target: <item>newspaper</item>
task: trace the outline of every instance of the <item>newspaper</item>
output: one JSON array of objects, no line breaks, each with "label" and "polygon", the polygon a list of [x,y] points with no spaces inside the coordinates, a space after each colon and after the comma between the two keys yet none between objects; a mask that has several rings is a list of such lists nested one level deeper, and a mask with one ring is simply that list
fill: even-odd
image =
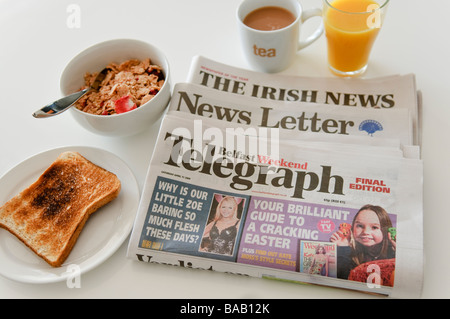
[{"label": "newspaper", "polygon": [[[401,90],[394,84],[407,82],[403,77],[393,76],[342,88],[350,82],[327,79],[328,83],[312,80],[305,87],[312,91],[337,92],[350,92],[354,94],[366,94],[370,91],[391,92],[393,105],[384,113],[383,106],[351,110],[327,103],[269,100],[217,90],[201,83],[180,83],[175,85],[168,111],[163,118],[144,186],[127,253],[128,257],[142,262],[163,264],[343,288],[395,297],[412,298],[420,296],[423,276],[423,219],[422,205],[423,167],[418,146],[414,144],[417,120],[415,110],[413,94]],[[248,80],[246,85],[267,86],[270,81],[286,88],[304,79],[275,76],[264,79],[249,71],[237,71],[255,75],[255,82]],[[369,118],[381,124],[383,130],[370,133],[359,129],[361,123]],[[331,123],[345,124],[350,122],[359,123],[345,126],[346,134],[331,134],[344,129]],[[396,78],[390,87],[384,82]],[[224,67],[221,72],[228,72],[231,67]],[[199,60],[194,58],[193,70]],[[208,70],[220,70],[209,65]]]},{"label": "newspaper", "polygon": [[356,109],[338,108],[332,105],[320,104],[315,105],[280,101],[253,99],[248,97],[232,95],[224,92],[215,91],[199,85],[188,83],[177,83],[174,88],[169,110],[189,113],[205,118],[214,118],[230,123],[235,123],[246,127],[271,128],[279,129],[281,135],[285,138],[293,139],[297,141],[311,138],[325,140],[340,139],[344,143],[351,138],[359,137],[359,144],[374,143],[373,139],[384,139],[379,143],[389,144],[388,140],[397,140],[403,145],[413,145],[414,136],[412,118],[409,108],[397,108],[384,113],[381,109]]},{"label": "newspaper", "polygon": [[378,108],[384,110],[393,110],[401,108],[409,109],[412,119],[414,136],[413,143],[418,146],[420,141],[421,123],[419,116],[421,106],[415,80],[415,74],[393,75],[369,79],[354,78],[345,80],[338,78],[304,77],[261,73],[234,67],[200,56],[195,56],[192,61],[187,82],[198,84],[219,91],[226,92],[241,96],[245,96],[260,100],[285,101],[301,104],[307,103],[312,105],[323,104],[350,109],[371,109]]},{"label": "newspaper", "polygon": [[[144,188],[127,255],[143,262],[161,263],[186,267],[228,272],[250,276],[265,277],[338,287],[393,296],[416,296],[420,293],[422,273],[422,234],[421,207],[422,167],[420,161],[397,156],[386,156],[359,151],[357,147],[350,153],[304,146],[292,147],[292,143],[265,139],[267,143],[280,149],[281,159],[267,161],[267,154],[253,154],[238,147],[230,148],[232,137],[226,134],[222,143],[213,144],[206,138],[198,149],[194,149],[196,126],[195,117],[189,114],[170,113],[164,118]],[[353,224],[357,211],[368,203],[379,208],[383,217],[383,241],[388,251],[378,260],[361,264],[350,272],[349,256],[352,252],[349,244],[340,247],[339,240],[349,240],[348,227]],[[215,221],[217,207],[224,197],[233,199],[236,209],[233,221],[222,226],[219,219]],[[314,256],[310,250],[324,246],[326,254],[326,271],[322,272],[324,265],[317,261],[316,268],[311,269]],[[209,129],[217,129],[223,122],[210,120],[203,122],[201,140]],[[387,228],[396,228],[395,247],[388,239]],[[254,145],[253,136],[237,134],[241,138],[246,137],[246,146]],[[341,233],[343,237],[333,242],[331,238]]]}]

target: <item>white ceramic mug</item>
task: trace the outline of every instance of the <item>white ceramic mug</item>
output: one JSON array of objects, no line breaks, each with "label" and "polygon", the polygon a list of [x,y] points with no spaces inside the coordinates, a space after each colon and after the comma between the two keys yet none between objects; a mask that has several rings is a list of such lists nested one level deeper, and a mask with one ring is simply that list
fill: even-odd
[{"label": "white ceramic mug", "polygon": [[[301,4],[296,0],[244,0],[237,9],[237,13],[238,27],[240,35],[243,52],[250,66],[259,71],[271,73],[279,72],[285,69],[293,62],[298,51],[308,46],[320,37],[323,33],[323,22],[305,41],[300,41],[300,32],[302,24],[311,17],[321,17],[322,13],[321,9],[312,9],[303,11]],[[248,27],[243,21],[249,13],[259,8],[270,6],[285,8],[295,16],[295,21],[288,26],[279,30],[263,31]]]}]

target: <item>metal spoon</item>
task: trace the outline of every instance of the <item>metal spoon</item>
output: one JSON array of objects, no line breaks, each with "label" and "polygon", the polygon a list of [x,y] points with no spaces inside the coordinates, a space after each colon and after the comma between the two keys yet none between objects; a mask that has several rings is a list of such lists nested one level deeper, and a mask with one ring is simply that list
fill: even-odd
[{"label": "metal spoon", "polygon": [[102,82],[106,76],[109,68],[104,68],[96,77],[93,83],[90,87],[74,93],[55,101],[52,103],[47,105],[33,113],[34,118],[45,118],[54,116],[59,114],[70,108],[74,103],[91,90],[98,90]]}]

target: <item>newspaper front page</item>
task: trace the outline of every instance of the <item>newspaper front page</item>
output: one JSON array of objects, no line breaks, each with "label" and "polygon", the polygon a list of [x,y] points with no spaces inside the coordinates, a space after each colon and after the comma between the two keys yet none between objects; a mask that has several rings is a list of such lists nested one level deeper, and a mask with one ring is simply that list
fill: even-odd
[{"label": "newspaper front page", "polygon": [[244,127],[273,128],[278,129],[283,137],[299,141],[309,139],[328,141],[339,141],[351,143],[356,139],[361,145],[378,143],[387,146],[396,141],[405,146],[413,145],[414,134],[412,117],[408,108],[398,108],[386,112],[378,108],[362,109],[347,109],[325,104],[292,103],[294,102],[254,99],[243,96],[238,96],[223,92],[212,90],[203,86],[190,83],[177,83],[174,87],[169,110],[193,114],[205,119],[214,118],[225,122],[238,124]]},{"label": "newspaper front page", "polygon": [[[371,110],[366,114],[383,126],[384,131],[369,132],[356,130],[365,119],[361,112],[337,112],[328,105],[316,103],[313,111],[304,104],[294,106],[284,101],[262,101],[222,92],[201,85],[182,83],[175,86],[169,109],[163,120],[147,175],[127,253],[128,257],[142,262],[162,264],[336,287],[396,297],[419,297],[421,292],[423,275],[422,185],[423,171],[419,148],[413,142],[415,133],[411,108],[378,112]],[[329,134],[340,129],[333,125],[351,121],[359,125],[347,126],[347,134]],[[280,125],[260,125],[265,113],[267,124],[279,121]],[[337,88],[320,83],[322,89],[330,91]],[[367,90],[370,84],[347,91]],[[406,102],[396,98],[396,105]],[[325,117],[328,122],[324,133]]]},{"label": "newspaper front page", "polygon": [[307,103],[313,105],[325,104],[349,110],[360,109],[381,109],[386,111],[404,108],[409,110],[412,118],[414,135],[414,145],[419,145],[421,128],[419,94],[417,90],[414,74],[394,75],[369,79],[352,78],[346,79],[331,77],[305,77],[271,74],[267,74],[234,67],[200,56],[195,56],[192,61],[188,76],[188,82],[201,85],[217,91],[227,92],[239,96],[244,96],[259,100],[280,101],[292,102],[297,105]]}]

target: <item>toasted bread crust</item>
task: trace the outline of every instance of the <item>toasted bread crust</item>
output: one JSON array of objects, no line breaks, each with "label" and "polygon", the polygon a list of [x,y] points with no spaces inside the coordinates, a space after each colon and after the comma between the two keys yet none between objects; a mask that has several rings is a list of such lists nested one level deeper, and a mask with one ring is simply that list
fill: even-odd
[{"label": "toasted bread crust", "polygon": [[0,227],[7,229],[37,254],[53,267],[61,266],[70,253],[90,215],[98,209],[118,196],[121,186],[120,182],[116,175],[92,163],[76,152],[64,152],[55,160],[35,182],[11,199],[0,208]]}]

